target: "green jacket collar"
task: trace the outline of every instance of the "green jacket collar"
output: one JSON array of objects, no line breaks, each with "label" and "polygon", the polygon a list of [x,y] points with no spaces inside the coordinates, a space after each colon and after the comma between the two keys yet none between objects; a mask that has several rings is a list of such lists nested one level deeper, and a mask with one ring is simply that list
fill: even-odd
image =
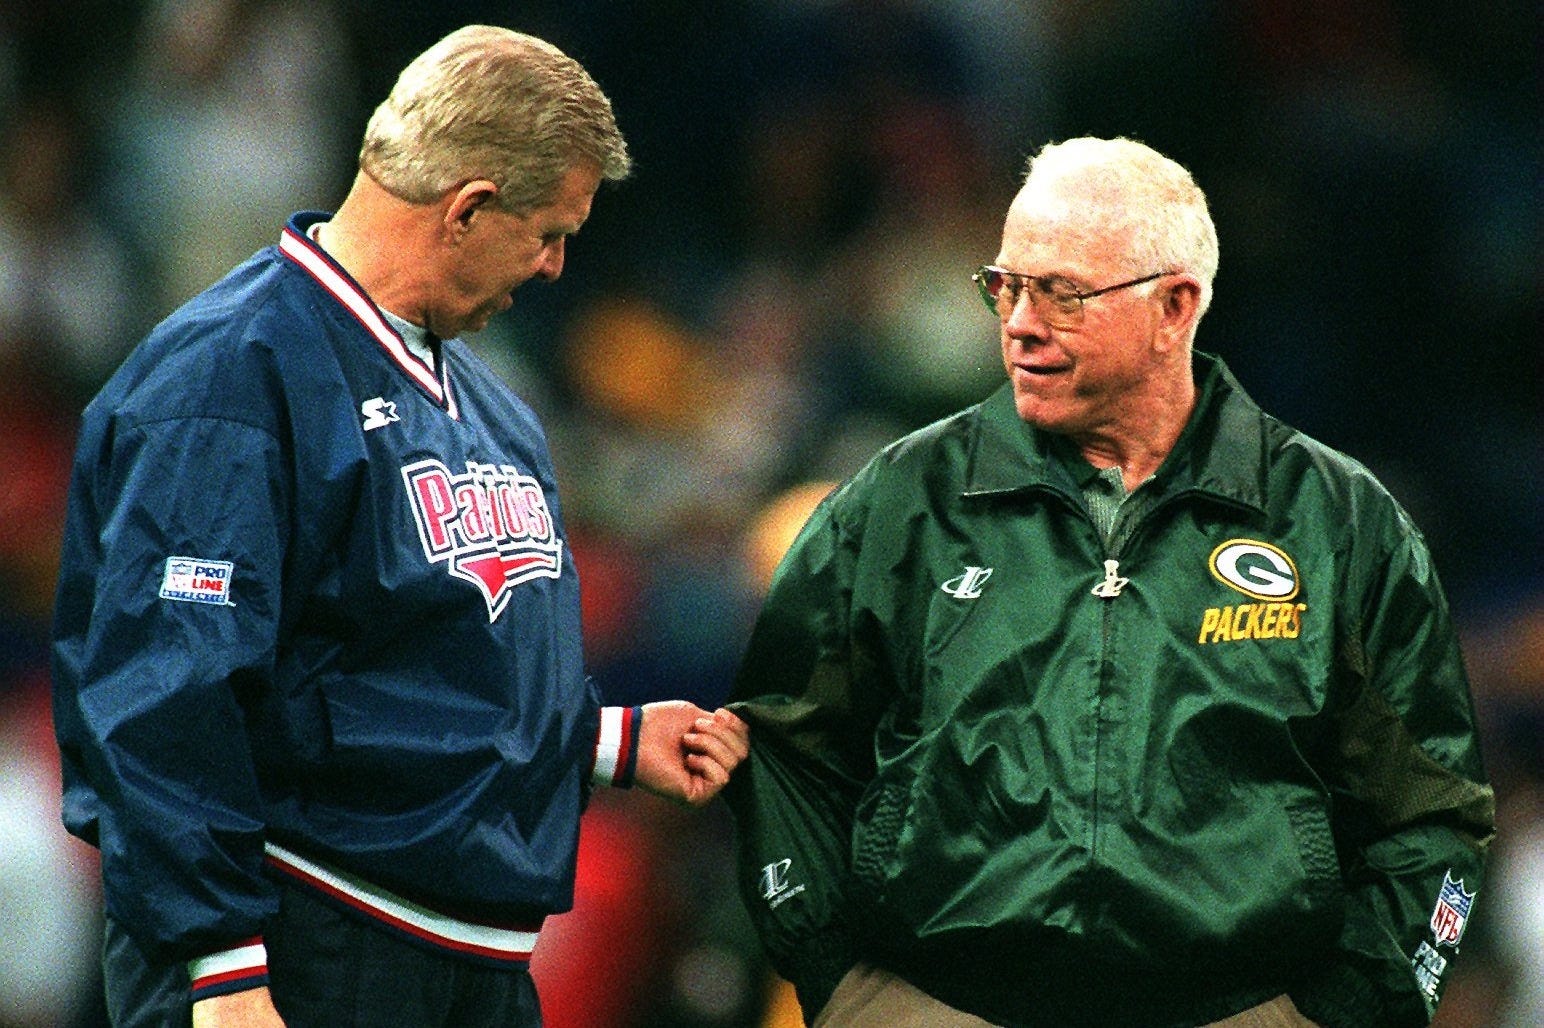
[{"label": "green jacket collar", "polygon": [[[1197,492],[1262,511],[1265,505],[1267,461],[1263,411],[1248,396],[1220,358],[1195,351],[1194,364],[1198,393],[1196,407],[1176,446],[1149,483],[1168,495]],[[1074,496],[1080,491],[1076,473],[1080,459],[1059,437],[1027,425],[1018,417],[1010,384],[1006,384],[978,407],[965,493],[979,495],[1046,488]]]}]

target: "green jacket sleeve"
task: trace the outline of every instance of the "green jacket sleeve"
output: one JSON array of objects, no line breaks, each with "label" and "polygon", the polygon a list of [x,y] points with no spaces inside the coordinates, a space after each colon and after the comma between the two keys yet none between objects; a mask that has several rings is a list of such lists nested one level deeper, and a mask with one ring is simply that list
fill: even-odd
[{"label": "green jacket sleeve", "polygon": [[1494,830],[1494,799],[1482,765],[1469,686],[1448,609],[1422,536],[1398,508],[1373,557],[1359,556],[1353,563],[1365,569],[1366,585],[1353,582],[1339,661],[1341,691],[1334,704],[1332,742],[1322,771],[1337,801],[1336,830],[1349,897],[1338,951],[1327,972],[1292,993],[1303,1014],[1331,1028],[1425,1025],[1431,1020],[1483,880],[1485,852]]},{"label": "green jacket sleeve", "polygon": [[874,701],[852,636],[850,602],[858,547],[854,535],[842,529],[832,497],[816,511],[780,565],[754,630],[736,683],[732,708],[751,725],[751,755],[738,769],[724,795],[736,819],[738,879],[742,897],[773,966],[794,985],[806,1016],[812,1019],[855,960],[851,937],[843,918],[843,891],[849,868],[853,814],[864,785],[873,775]]}]

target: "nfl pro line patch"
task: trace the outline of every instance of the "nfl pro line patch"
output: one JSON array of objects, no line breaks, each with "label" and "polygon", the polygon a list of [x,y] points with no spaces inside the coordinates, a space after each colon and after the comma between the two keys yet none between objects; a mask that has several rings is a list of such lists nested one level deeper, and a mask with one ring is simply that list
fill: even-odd
[{"label": "nfl pro line patch", "polygon": [[1465,890],[1463,879],[1454,880],[1450,868],[1445,875],[1429,924],[1432,934],[1430,942],[1423,939],[1412,958],[1412,969],[1422,993],[1432,1004],[1437,1000],[1442,976],[1448,967],[1448,959],[1440,954],[1439,949],[1444,946],[1451,947],[1456,953],[1469,917],[1476,893]]},{"label": "nfl pro line patch", "polygon": [[162,599],[217,605],[231,605],[230,588],[233,575],[233,563],[182,556],[172,556],[167,559],[159,593]]}]

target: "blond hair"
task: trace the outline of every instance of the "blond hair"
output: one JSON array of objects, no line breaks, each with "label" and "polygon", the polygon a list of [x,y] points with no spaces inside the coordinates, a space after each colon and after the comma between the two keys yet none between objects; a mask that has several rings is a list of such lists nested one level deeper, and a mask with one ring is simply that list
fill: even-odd
[{"label": "blond hair", "polygon": [[1185,271],[1200,280],[1199,312],[1204,314],[1210,302],[1219,256],[1217,235],[1204,194],[1186,168],[1141,142],[1121,137],[1110,139],[1083,137],[1046,145],[1026,163],[1025,186],[1075,196],[1078,221],[1090,231],[1109,237],[1126,237],[1126,261],[1133,276],[1162,271]]},{"label": "blond hair", "polygon": [[504,209],[522,213],[554,202],[567,171],[580,162],[593,163],[607,182],[627,177],[631,162],[608,98],[581,65],[545,40],[502,28],[477,24],[454,31],[417,57],[403,70],[390,93],[369,118],[359,157],[360,168],[389,192],[412,203],[432,203],[448,190],[473,179],[489,179],[499,187],[498,203]]}]

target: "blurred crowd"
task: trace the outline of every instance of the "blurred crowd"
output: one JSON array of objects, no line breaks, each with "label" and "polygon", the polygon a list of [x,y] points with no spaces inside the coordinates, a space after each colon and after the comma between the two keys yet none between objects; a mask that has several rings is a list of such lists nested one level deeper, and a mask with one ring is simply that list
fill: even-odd
[{"label": "blurred crowd", "polygon": [[[1223,249],[1215,303],[1198,335],[1269,411],[1370,464],[1424,526],[1463,632],[1503,827],[1439,1026],[1544,1024],[1544,510],[1540,324],[1539,6],[1522,0],[1471,0],[1459,9],[1411,0],[1167,0],[440,0],[0,0],[0,604],[0,1028],[97,1028],[99,918],[93,852],[62,834],[48,703],[47,636],[69,460],[78,410],[150,325],[253,251],[273,242],[290,211],[334,207],[347,187],[363,122],[408,59],[456,25],[491,21],[547,37],[584,63],[611,97],[637,163],[631,180],[603,190],[558,283],[532,285],[474,343],[545,419],[582,583],[590,669],[612,703],[682,696],[711,706],[724,698],[769,569],[814,502],[891,438],[986,395],[1001,379],[994,320],[978,304],[968,274],[992,256],[1025,157],[1047,140],[1082,134],[1133,135],[1186,163],[1211,198]],[[795,1023],[742,915],[731,871],[731,826],[721,805],[693,814],[638,796],[600,796],[585,819],[577,910],[550,922],[535,963],[552,1028],[751,1028]]]}]

